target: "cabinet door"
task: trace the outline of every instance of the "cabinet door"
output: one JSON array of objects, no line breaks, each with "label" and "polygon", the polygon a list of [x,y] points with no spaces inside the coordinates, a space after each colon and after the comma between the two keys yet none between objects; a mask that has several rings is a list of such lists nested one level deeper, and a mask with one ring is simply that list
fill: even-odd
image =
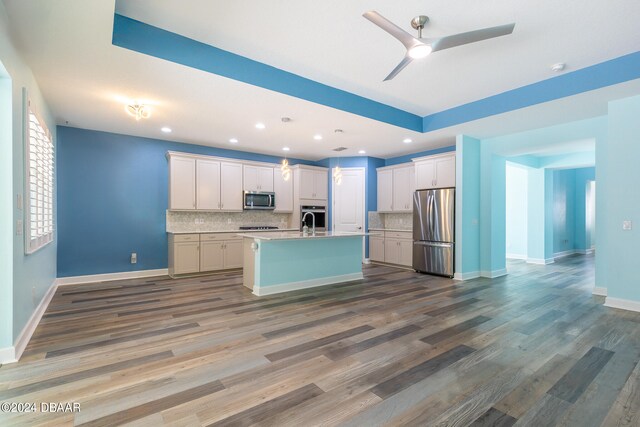
[{"label": "cabinet door", "polygon": [[206,241],[201,243],[200,256],[200,271],[212,271],[224,269],[223,242],[217,241]]},{"label": "cabinet door", "polygon": [[370,236],[369,241],[369,260],[374,261],[384,262],[385,258],[384,257],[385,252],[384,243],[384,238],[379,236]]},{"label": "cabinet door", "polygon": [[420,190],[423,189],[430,189],[435,187],[435,163],[433,160],[416,162],[415,167],[415,181],[416,189]]},{"label": "cabinet door", "polygon": [[244,165],[243,168],[243,189],[246,191],[259,191],[258,178],[258,169],[256,166]]},{"label": "cabinet door", "polygon": [[454,187],[456,183],[455,174],[455,155],[440,158],[435,161],[435,186],[439,188]]},{"label": "cabinet door", "polygon": [[314,199],[327,200],[328,196],[328,175],[326,171],[314,171]]},{"label": "cabinet door", "polygon": [[398,264],[406,266],[412,266],[413,246],[413,241],[409,240],[398,240],[399,253],[398,260]]},{"label": "cabinet door", "polygon": [[194,158],[171,156],[169,166],[170,177],[169,178],[169,209],[192,210],[196,208],[196,161]]},{"label": "cabinet door", "polygon": [[220,162],[203,159],[197,159],[196,163],[197,179],[196,178],[197,190],[196,205],[199,210],[220,210]]},{"label": "cabinet door", "polygon": [[173,247],[174,255],[174,274],[183,274],[199,272],[200,271],[199,252],[199,242],[176,242]]},{"label": "cabinet door", "polygon": [[258,167],[257,170],[257,179],[259,191],[270,192],[274,192],[274,169],[269,167]]},{"label": "cabinet door", "polygon": [[221,165],[220,182],[221,194],[220,198],[221,202],[221,209],[227,211],[242,211],[243,207],[242,181],[243,175],[243,171],[242,164],[236,163],[228,163],[222,162]]},{"label": "cabinet door", "polygon": [[412,211],[412,190],[414,186],[412,183],[413,177],[413,166],[409,167],[405,167],[396,169],[393,170],[393,212],[405,212]]},{"label": "cabinet door", "polygon": [[393,205],[393,171],[391,170],[377,171],[377,210],[380,212],[391,212]]},{"label": "cabinet door", "polygon": [[274,212],[293,212],[293,180],[291,176],[287,181],[284,180],[279,169],[274,170],[274,189],[276,202]]},{"label": "cabinet door", "polygon": [[237,268],[243,268],[243,244],[242,240],[235,240],[231,241],[224,241],[224,269]]},{"label": "cabinet door", "polygon": [[300,169],[300,180],[299,184],[300,190],[300,198],[305,199],[315,199],[315,171],[307,169]]},{"label": "cabinet door", "polygon": [[394,239],[385,238],[384,243],[384,261],[388,263],[399,264],[399,249],[400,251],[398,240]]}]

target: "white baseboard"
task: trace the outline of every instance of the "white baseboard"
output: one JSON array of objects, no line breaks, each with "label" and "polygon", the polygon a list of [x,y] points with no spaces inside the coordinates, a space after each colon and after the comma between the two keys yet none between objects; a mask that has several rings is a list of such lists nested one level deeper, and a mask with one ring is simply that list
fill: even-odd
[{"label": "white baseboard", "polygon": [[474,272],[458,273],[454,273],[454,280],[459,280],[461,281],[468,280],[480,277],[480,272],[476,271],[472,271]]},{"label": "white baseboard", "polygon": [[365,258],[363,262],[363,264],[370,264],[371,262],[372,261],[368,258]]},{"label": "white baseboard", "polygon": [[506,268],[504,269],[497,270],[491,271],[481,271],[480,274],[481,277],[490,278],[495,278],[507,275],[507,271]]},{"label": "white baseboard", "polygon": [[594,249],[579,249],[575,251],[577,252],[576,253],[584,255],[590,254],[594,253]]},{"label": "white baseboard", "polygon": [[602,296],[607,296],[607,288],[603,287],[594,287],[592,293],[593,295]]},{"label": "white baseboard", "polygon": [[618,298],[606,297],[605,301],[604,306],[614,308],[632,311],[636,312],[640,312],[640,301],[636,301],[623,299]]},{"label": "white baseboard", "polygon": [[554,259],[560,258],[572,255],[576,253],[576,250],[572,249],[573,250],[561,251],[563,252],[554,253]]},{"label": "white baseboard", "polygon": [[168,275],[168,269],[164,269],[144,270],[101,274],[78,276],[57,278],[56,282],[58,286],[93,283],[127,279],[142,278]]},{"label": "white baseboard", "polygon": [[57,287],[56,281],[54,280],[27,322],[15,342],[13,347],[11,347],[0,349],[0,363],[10,363],[17,362],[20,358],[46,310],[56,291]]},{"label": "white baseboard", "polygon": [[527,258],[526,262],[530,264],[545,265],[549,264],[554,263],[554,259],[553,258],[545,259],[531,258]]},{"label": "white baseboard", "polygon": [[291,282],[277,285],[262,287],[254,287],[253,292],[254,295],[261,296],[274,294],[291,291],[316,287],[350,281],[359,280],[363,279],[362,271],[357,273],[353,273],[341,275],[296,282]]},{"label": "white baseboard", "polygon": [[513,254],[507,253],[506,256],[507,259],[513,259],[522,260],[526,260],[528,256],[519,254]]}]

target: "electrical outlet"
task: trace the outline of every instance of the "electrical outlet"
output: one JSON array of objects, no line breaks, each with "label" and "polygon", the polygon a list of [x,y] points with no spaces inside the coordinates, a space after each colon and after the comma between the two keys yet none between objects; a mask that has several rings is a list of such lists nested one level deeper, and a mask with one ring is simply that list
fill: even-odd
[{"label": "electrical outlet", "polygon": [[623,223],[623,230],[632,230],[632,221],[630,220],[624,220]]},{"label": "electrical outlet", "polygon": [[227,219],[227,224],[231,224],[232,223],[232,219],[230,218]]},{"label": "electrical outlet", "polygon": [[20,236],[23,235],[23,221],[21,220],[17,220],[16,225],[16,235]]},{"label": "electrical outlet", "polygon": [[131,264],[136,264],[137,262],[137,253],[131,253]]}]

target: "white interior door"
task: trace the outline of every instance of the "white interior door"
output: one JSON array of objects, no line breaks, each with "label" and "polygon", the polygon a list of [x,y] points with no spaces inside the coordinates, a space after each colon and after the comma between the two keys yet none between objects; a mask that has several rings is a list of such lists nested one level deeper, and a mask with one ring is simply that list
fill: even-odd
[{"label": "white interior door", "polygon": [[346,168],[342,170],[342,181],[341,185],[332,184],[333,192],[333,231],[361,232],[364,230],[364,195],[365,189],[364,172],[364,168]]}]

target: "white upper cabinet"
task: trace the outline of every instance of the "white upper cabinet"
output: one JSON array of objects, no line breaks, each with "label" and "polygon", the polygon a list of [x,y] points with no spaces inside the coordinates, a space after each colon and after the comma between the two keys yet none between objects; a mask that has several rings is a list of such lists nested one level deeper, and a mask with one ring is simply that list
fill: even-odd
[{"label": "white upper cabinet", "polygon": [[204,156],[186,155],[169,152],[169,209],[174,210],[243,211],[242,185],[243,179],[243,163],[221,161],[218,159]]},{"label": "white upper cabinet", "polygon": [[243,165],[238,163],[233,163],[221,162],[220,173],[220,209],[226,211],[243,211],[243,206],[242,181],[243,169]]},{"label": "white upper cabinet", "polygon": [[274,169],[271,167],[248,165],[244,165],[244,191],[253,191],[274,192]]},{"label": "white upper cabinet", "polygon": [[404,165],[377,169],[377,182],[378,204],[377,208],[378,212],[411,212],[413,208],[413,204],[412,199],[415,188],[414,183],[414,168],[412,163],[410,166]]},{"label": "white upper cabinet", "polygon": [[425,189],[440,188],[455,187],[456,183],[455,176],[455,153],[444,154],[414,159],[415,165],[416,177],[415,181],[417,189]]},{"label": "white upper cabinet", "polygon": [[301,168],[300,173],[300,190],[299,197],[302,199],[327,200],[328,192],[328,176],[326,170],[307,169]]},{"label": "white upper cabinet", "polygon": [[412,164],[410,167],[406,167],[398,168],[393,170],[393,212],[410,212],[413,208],[413,203],[412,199],[414,190],[414,169]]},{"label": "white upper cabinet", "polygon": [[293,178],[291,174],[287,181],[284,180],[280,171],[276,169],[274,175],[275,208],[274,212],[280,212],[284,213],[289,212],[293,212]]},{"label": "white upper cabinet", "polygon": [[196,159],[188,157],[171,156],[169,162],[169,209],[184,210],[192,210],[196,209]]},{"label": "white upper cabinet", "polygon": [[196,208],[200,210],[215,210],[220,209],[220,162],[204,159],[196,159]]},{"label": "white upper cabinet", "polygon": [[393,212],[393,170],[379,170],[377,173],[377,208],[378,212]]}]

